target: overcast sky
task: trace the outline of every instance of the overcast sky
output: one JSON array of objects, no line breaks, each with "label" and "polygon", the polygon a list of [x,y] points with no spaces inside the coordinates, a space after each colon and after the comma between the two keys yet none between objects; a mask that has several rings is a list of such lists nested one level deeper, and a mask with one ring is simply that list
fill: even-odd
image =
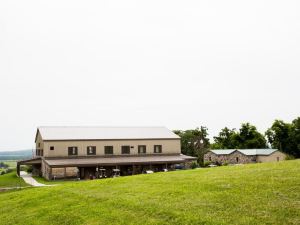
[{"label": "overcast sky", "polygon": [[116,1],[71,1],[58,0],[44,1],[0,1],[0,150],[29,149],[33,147],[36,128],[41,125],[58,125],[165,126],[171,129],[188,129],[203,125],[208,127],[210,136],[216,135],[223,126],[238,128],[242,122],[252,122],[263,133],[276,118],[290,121],[300,115],[300,0],[290,1],[259,0],[245,1],[222,0],[192,1],[188,0]]}]

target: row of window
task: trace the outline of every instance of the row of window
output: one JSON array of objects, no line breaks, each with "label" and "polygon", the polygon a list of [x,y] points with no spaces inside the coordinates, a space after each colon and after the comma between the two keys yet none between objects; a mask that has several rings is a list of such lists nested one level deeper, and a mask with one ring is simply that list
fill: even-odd
[{"label": "row of window", "polygon": [[[78,147],[74,146],[70,147],[68,147],[68,155],[72,156],[73,155],[78,155]],[[104,154],[106,155],[110,155],[114,154],[114,150],[113,146],[104,146]],[[87,149],[87,155],[96,155],[96,146],[88,146]],[[121,146],[121,154],[130,154],[130,149],[134,147],[132,146]],[[146,152],[146,145],[138,145],[138,153],[141,154],[145,154]],[[153,152],[156,153],[162,153],[162,145],[154,145]],[[50,146],[50,150],[54,150],[54,146]]]}]

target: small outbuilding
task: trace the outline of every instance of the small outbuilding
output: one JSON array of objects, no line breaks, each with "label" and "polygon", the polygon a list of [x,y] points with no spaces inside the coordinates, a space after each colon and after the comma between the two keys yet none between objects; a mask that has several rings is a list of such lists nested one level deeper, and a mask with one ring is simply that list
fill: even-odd
[{"label": "small outbuilding", "polygon": [[207,153],[206,153],[204,157],[204,161],[207,161],[218,164],[226,164],[224,163],[233,164],[244,164],[249,163],[266,162],[270,162],[281,161],[285,159],[286,155],[278,150],[276,149],[222,149],[218,150],[211,150]]}]

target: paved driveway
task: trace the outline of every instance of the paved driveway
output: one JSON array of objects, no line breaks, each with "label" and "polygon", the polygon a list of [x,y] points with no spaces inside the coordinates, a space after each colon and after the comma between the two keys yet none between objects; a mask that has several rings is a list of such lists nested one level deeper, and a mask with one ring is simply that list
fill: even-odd
[{"label": "paved driveway", "polygon": [[26,183],[32,186],[40,187],[41,186],[50,186],[48,185],[47,185],[37,182],[31,175],[24,171],[20,171],[20,175]]}]

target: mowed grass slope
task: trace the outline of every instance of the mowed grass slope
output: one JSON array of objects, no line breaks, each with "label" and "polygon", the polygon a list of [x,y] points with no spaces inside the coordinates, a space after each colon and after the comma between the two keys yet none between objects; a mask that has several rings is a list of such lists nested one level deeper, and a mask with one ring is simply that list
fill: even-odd
[{"label": "mowed grass slope", "polygon": [[[3,188],[20,187],[22,187],[29,186],[29,185],[25,183],[23,179],[22,179],[16,175],[16,171],[14,169],[13,171],[3,175],[0,175],[0,189]],[[1,219],[1,215],[0,213],[0,217]],[[1,220],[0,218],[0,222],[1,224]]]},{"label": "mowed grass slope", "polygon": [[0,210],[0,224],[124,224],[281,224],[300,224],[300,160],[276,163],[256,164],[240,166],[233,166],[161,173],[83,182],[67,182],[58,186],[50,187],[32,188],[0,194],[0,202],[4,203]]}]

